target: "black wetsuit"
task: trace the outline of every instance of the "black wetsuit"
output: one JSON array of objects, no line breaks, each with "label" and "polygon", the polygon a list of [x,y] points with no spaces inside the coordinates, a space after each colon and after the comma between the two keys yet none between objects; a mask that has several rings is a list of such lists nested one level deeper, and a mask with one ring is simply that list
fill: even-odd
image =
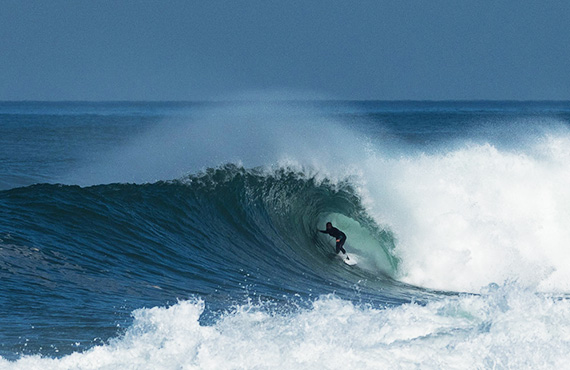
[{"label": "black wetsuit", "polygon": [[330,235],[331,236],[335,237],[336,241],[336,251],[337,255],[341,250],[346,255],[346,251],[343,247],[347,237],[346,236],[343,232],[338,229],[334,227],[329,228],[331,229],[323,230],[318,230],[322,233],[325,233]]}]

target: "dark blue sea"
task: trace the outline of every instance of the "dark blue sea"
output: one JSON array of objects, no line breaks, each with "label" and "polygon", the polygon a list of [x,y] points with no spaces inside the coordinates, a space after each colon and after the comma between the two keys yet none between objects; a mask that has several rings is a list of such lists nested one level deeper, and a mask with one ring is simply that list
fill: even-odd
[{"label": "dark blue sea", "polygon": [[[549,369],[569,367],[570,351],[570,102],[457,102],[271,101],[247,102],[0,102],[0,369]],[[358,264],[351,266],[334,254],[334,239],[320,232],[328,221],[348,235],[345,248]]]}]

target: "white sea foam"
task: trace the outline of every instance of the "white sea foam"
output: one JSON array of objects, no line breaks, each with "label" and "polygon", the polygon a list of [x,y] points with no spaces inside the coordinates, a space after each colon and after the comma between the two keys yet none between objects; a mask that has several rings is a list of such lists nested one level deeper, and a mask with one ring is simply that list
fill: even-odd
[{"label": "white sea foam", "polygon": [[134,311],[135,320],[124,336],[82,353],[76,353],[57,359],[28,356],[14,362],[0,359],[0,367],[4,369],[239,369],[376,369],[380,368],[401,369],[431,369],[526,368],[541,369],[564,368],[570,362],[570,304],[568,300],[534,293],[511,284],[502,287],[491,286],[480,295],[467,295],[434,300],[425,305],[411,303],[386,309],[361,306],[330,296],[318,298],[311,308],[283,314],[272,312],[251,304],[238,307],[210,326],[200,324],[198,320],[205,306],[202,301],[183,301],[168,308],[159,307]]},{"label": "white sea foam", "polygon": [[365,171],[369,196],[373,199],[372,213],[380,222],[391,226],[398,239],[396,252],[401,260],[400,271],[402,280],[416,285],[446,290],[475,291],[489,283],[515,279],[521,284],[543,291],[570,291],[570,227],[570,156],[568,151],[570,136],[546,138],[531,148],[517,152],[500,150],[490,144],[472,145],[442,154],[427,155],[368,163],[369,170]]}]

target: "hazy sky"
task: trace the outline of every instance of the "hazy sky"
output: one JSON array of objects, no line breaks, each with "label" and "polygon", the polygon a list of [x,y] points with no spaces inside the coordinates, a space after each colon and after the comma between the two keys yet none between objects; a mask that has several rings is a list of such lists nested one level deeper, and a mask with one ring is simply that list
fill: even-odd
[{"label": "hazy sky", "polygon": [[199,100],[226,99],[253,91],[263,95],[273,91],[298,96],[340,99],[417,99],[421,100],[474,99],[537,99],[570,100],[570,1],[500,1],[439,0],[419,1],[330,1],[210,0],[166,1],[0,0],[0,100]]}]

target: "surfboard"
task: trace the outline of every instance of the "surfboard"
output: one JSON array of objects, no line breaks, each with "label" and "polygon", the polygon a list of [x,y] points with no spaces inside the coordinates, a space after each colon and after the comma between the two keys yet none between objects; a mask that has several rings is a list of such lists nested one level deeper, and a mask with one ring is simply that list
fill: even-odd
[{"label": "surfboard", "polygon": [[343,260],[343,262],[347,264],[348,265],[352,266],[357,264],[357,260],[355,256],[351,254],[348,254],[348,253],[345,255],[341,253],[337,255],[339,258]]}]

